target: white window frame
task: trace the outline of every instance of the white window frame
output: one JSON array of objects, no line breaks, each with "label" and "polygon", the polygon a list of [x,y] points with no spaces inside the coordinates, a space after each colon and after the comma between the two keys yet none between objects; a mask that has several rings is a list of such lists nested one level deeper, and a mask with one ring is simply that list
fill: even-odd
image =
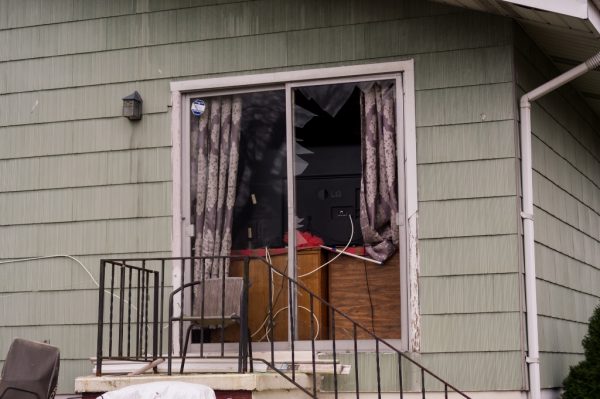
[{"label": "white window frame", "polygon": [[[400,267],[401,339],[388,341],[401,351],[420,351],[420,319],[418,303],[418,279],[419,261],[417,239],[417,219],[418,215],[414,68],[414,60],[403,61],[278,72],[171,82],[171,129],[172,149],[171,156],[173,185],[172,204],[172,236],[171,245],[173,257],[185,256],[189,251],[189,198],[183,194],[183,182],[189,181],[189,169],[182,167],[184,154],[189,138],[189,109],[183,99],[188,99],[190,94],[200,92],[204,95],[234,93],[280,89],[286,89],[286,122],[288,154],[288,172],[293,169],[294,158],[289,154],[293,139],[293,129],[292,116],[287,112],[291,99],[291,90],[299,85],[337,83],[344,81],[354,81],[391,78],[402,79],[402,85],[397,85],[397,105],[397,125],[404,129],[397,129],[397,144],[399,161],[404,160],[404,164],[398,163],[399,177],[403,172],[405,185],[399,184],[399,199],[406,200],[399,216],[400,236]],[[181,277],[181,265],[174,261],[172,271],[173,289],[177,288]],[[360,349],[368,350],[374,347],[371,340],[359,341]],[[295,204],[294,188],[292,182],[287,194]],[[290,251],[289,261],[292,265],[297,251]],[[294,212],[293,206],[288,205],[288,212]],[[294,243],[290,241],[290,248],[295,247]],[[295,235],[289,235],[292,241]]]}]

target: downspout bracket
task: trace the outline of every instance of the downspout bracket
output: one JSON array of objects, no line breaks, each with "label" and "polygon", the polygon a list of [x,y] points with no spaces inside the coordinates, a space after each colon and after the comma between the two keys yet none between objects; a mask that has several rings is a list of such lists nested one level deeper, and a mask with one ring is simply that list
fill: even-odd
[{"label": "downspout bracket", "polygon": [[530,364],[534,363],[539,364],[539,357],[529,357],[528,355],[525,359],[528,364]]},{"label": "downspout bracket", "polygon": [[529,213],[523,212],[520,213],[522,219],[527,219],[533,221],[534,219],[534,215]]}]

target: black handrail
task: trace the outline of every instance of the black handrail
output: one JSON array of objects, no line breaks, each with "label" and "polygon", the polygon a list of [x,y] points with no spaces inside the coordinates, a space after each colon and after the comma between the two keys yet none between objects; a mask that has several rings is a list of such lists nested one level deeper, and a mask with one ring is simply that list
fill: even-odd
[{"label": "black handrail", "polygon": [[[401,399],[406,388],[415,391],[406,382],[403,373],[403,361],[416,368],[420,377],[419,391],[424,399],[427,391],[426,378],[436,382],[441,389],[446,399],[450,391],[465,398],[470,397],[377,335],[373,331],[359,323],[312,291],[302,283],[282,273],[263,258],[247,256],[215,256],[211,257],[171,257],[101,260],[99,294],[98,336],[96,374],[101,376],[103,360],[112,359],[153,361],[162,356],[164,321],[164,312],[172,311],[172,297],[179,294],[182,302],[188,298],[192,305],[194,294],[183,297],[184,288],[199,285],[204,277],[205,262],[209,260],[219,260],[221,265],[232,260],[244,260],[243,283],[241,306],[239,347],[238,360],[238,372],[252,371],[253,362],[263,363],[271,370],[279,374],[311,397],[317,398],[318,393],[314,314],[316,306],[325,306],[330,320],[329,326],[333,371],[333,392],[337,398],[340,381],[336,333],[336,318],[341,318],[351,325],[353,346],[354,373],[356,397],[360,399],[358,334],[367,335],[375,344],[377,395],[381,397],[382,389],[380,356],[382,352],[394,353],[398,358],[398,394]],[[295,356],[295,325],[294,311],[289,311],[291,361],[287,370],[280,370],[275,360],[274,327],[273,274],[279,275],[287,285],[288,296],[297,291],[309,297],[311,362],[308,374],[312,374],[312,389],[306,389],[298,378],[298,362]],[[270,342],[270,359],[253,358],[248,349],[253,338],[248,332],[249,287],[249,266],[252,259],[254,267],[264,267],[268,273],[269,291],[269,306],[264,323],[268,323],[265,335]],[[166,262],[181,262],[181,277],[178,288],[170,294],[169,307],[165,310],[165,272]],[[182,318],[175,317],[170,313],[167,320],[168,325],[173,321],[180,321],[179,335],[180,351],[183,343],[182,328]],[[200,262],[202,274],[201,280],[194,279],[194,262]],[[113,354],[113,330],[116,326],[118,334],[117,355]],[[172,356],[172,329],[168,326],[168,356]],[[219,358],[233,358],[225,355],[223,330],[221,332],[221,349]],[[108,324],[108,353],[105,353],[105,344],[104,328]],[[200,357],[205,358],[203,350],[204,340],[202,336],[200,347]],[[114,301],[118,299],[118,313],[115,321]],[[131,342],[132,324],[135,328],[135,342]],[[109,314],[104,313],[108,294]],[[152,353],[148,354],[148,342],[151,338]],[[127,339],[125,352],[123,348],[125,335]],[[185,283],[185,275],[193,280]],[[148,314],[152,305],[152,321]],[[222,296],[222,310],[226,305]],[[289,303],[294,303],[293,298],[288,298]],[[132,302],[133,294],[137,307]],[[107,288],[107,277],[111,285]],[[224,283],[224,273],[220,273]],[[388,348],[383,352],[381,346]],[[126,326],[127,334],[123,333]]]}]

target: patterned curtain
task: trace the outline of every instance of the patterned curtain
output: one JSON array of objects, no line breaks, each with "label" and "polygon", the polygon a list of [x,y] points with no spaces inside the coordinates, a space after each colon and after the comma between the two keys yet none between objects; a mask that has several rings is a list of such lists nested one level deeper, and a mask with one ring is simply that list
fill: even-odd
[{"label": "patterned curtain", "polygon": [[[236,196],[236,187],[239,153],[239,144],[241,125],[242,103],[240,96],[222,96],[206,100],[206,109],[199,119],[195,118],[198,125],[192,127],[192,165],[196,165],[197,173],[192,173],[192,192],[195,197],[195,239],[194,250],[195,256],[228,256],[231,251],[233,210]],[[229,261],[206,261],[203,268],[200,262],[195,263],[195,275],[200,277],[204,271],[204,278],[216,278],[228,275]]]},{"label": "patterned curtain", "polygon": [[398,225],[397,172],[395,115],[395,88],[393,84],[385,84],[376,83],[362,89],[361,98],[362,171],[360,199],[360,221],[366,253],[374,259],[381,261],[385,261],[393,255],[398,247],[399,233]]}]

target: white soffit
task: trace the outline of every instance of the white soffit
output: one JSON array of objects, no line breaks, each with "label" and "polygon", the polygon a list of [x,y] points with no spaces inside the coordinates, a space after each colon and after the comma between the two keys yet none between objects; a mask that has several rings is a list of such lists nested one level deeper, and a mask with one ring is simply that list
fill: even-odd
[{"label": "white soffit", "polygon": [[[504,16],[515,19],[532,39],[554,63],[559,71],[563,72],[584,61],[600,51],[600,0],[433,0],[441,3]],[[600,70],[596,69],[573,82],[573,86],[578,90],[598,116],[600,116]]]}]

